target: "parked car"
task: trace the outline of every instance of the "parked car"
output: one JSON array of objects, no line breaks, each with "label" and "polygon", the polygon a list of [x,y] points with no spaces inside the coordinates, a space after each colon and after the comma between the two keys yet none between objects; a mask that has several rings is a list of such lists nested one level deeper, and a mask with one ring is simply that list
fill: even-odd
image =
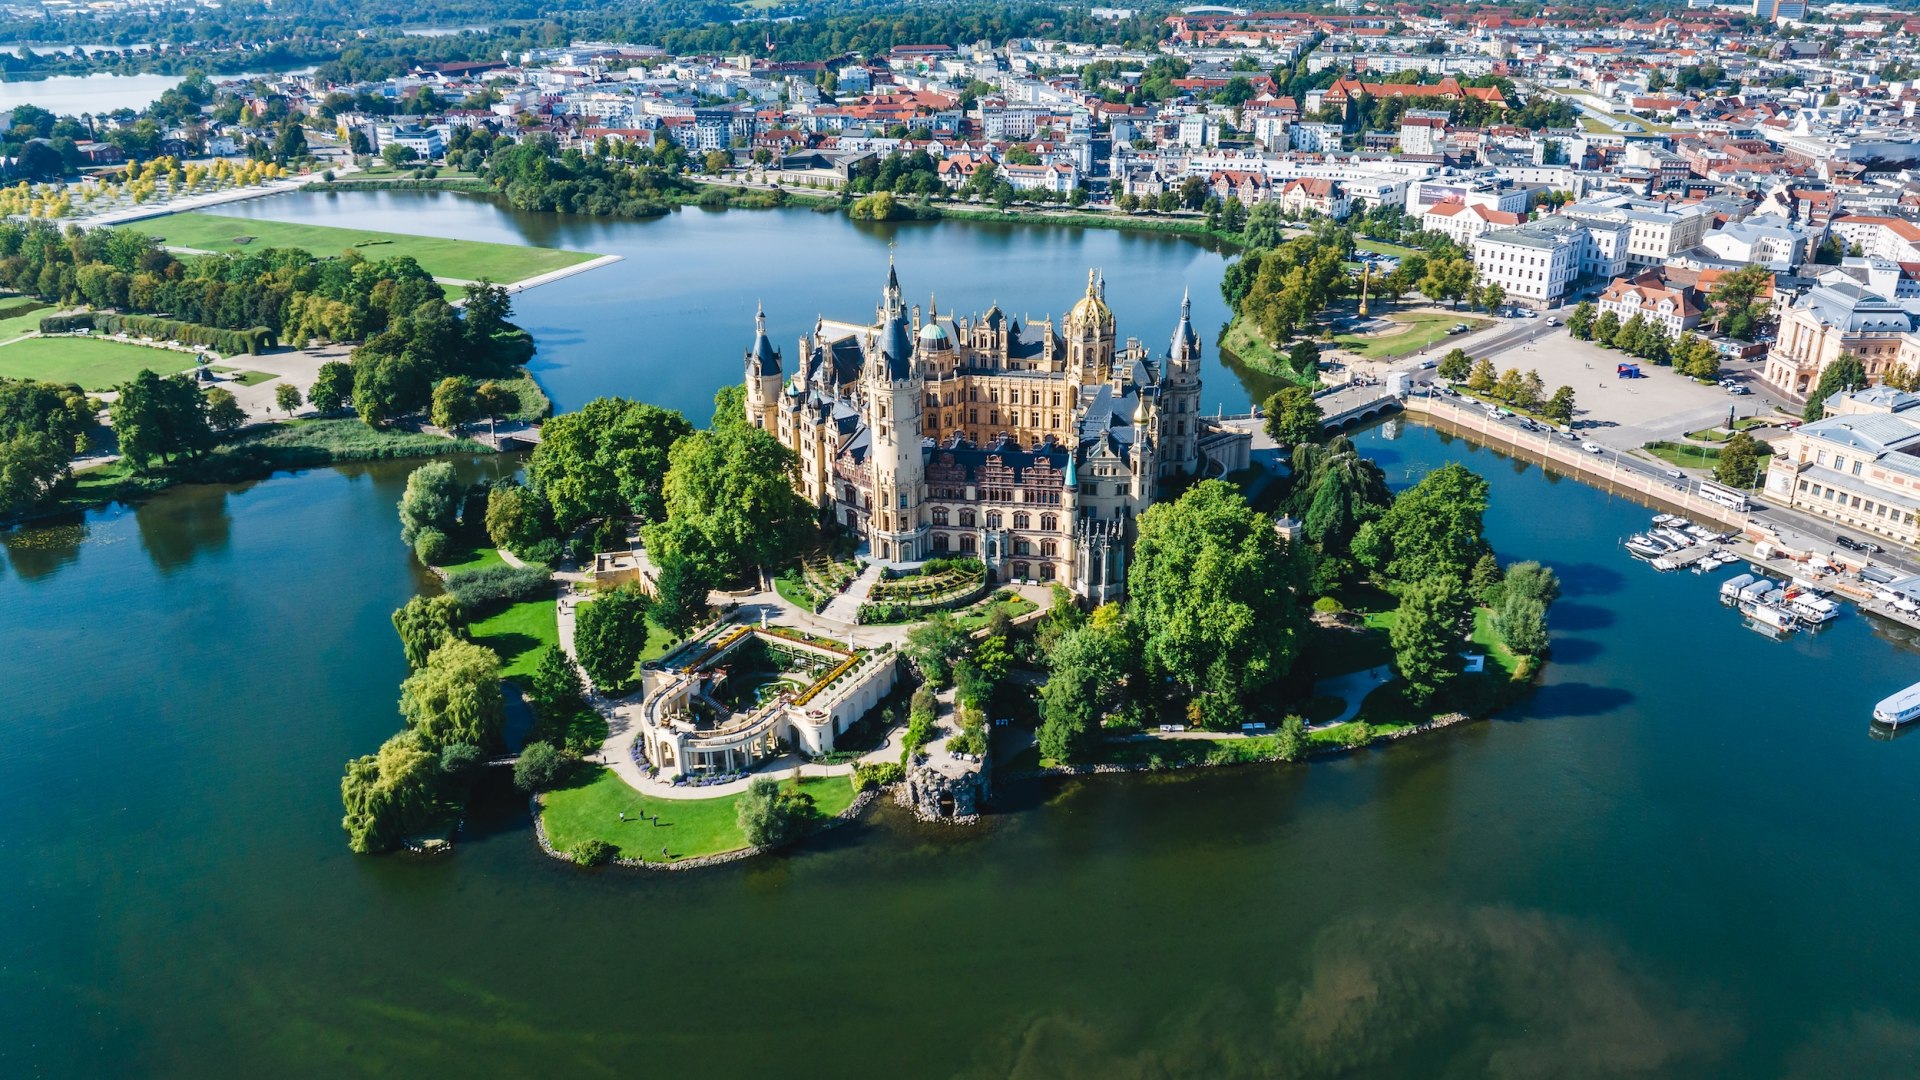
[{"label": "parked car", "polygon": [[1430,358],[1422,361],[1419,367],[1423,370],[1437,368],[1438,360]]},{"label": "parked car", "polygon": [[1732,385],[1727,388],[1729,394],[1737,396],[1750,395],[1752,392],[1750,388],[1742,385]]},{"label": "parked car", "polygon": [[1466,332],[1471,328],[1463,323],[1456,323],[1447,330],[1448,335],[1455,335]]}]

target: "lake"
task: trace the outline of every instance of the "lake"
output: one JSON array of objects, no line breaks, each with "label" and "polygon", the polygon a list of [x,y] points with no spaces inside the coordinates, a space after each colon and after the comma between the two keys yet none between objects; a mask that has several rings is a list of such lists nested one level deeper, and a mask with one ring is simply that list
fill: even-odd
[{"label": "lake", "polygon": [[[1903,915],[1920,886],[1918,740],[1869,737],[1871,702],[1920,676],[1911,635],[1849,613],[1824,632],[1774,643],[1742,628],[1705,576],[1652,573],[1616,545],[1649,511],[1417,425],[1391,423],[1357,437],[1398,486],[1459,460],[1491,481],[1490,537],[1505,558],[1547,560],[1567,584],[1554,613],[1554,659],[1536,696],[1495,720],[1316,764],[1015,785],[981,828],[921,827],[890,806],[790,853],[692,874],[576,871],[537,852],[524,802],[501,788],[484,794],[454,855],[435,860],[351,857],[338,826],[340,765],[392,733],[403,660],[387,615],[426,583],[396,538],[405,463],[317,470],[244,486],[184,488],[72,524],[8,533],[0,585],[0,882],[0,1075],[285,1075],[615,1072],[703,1076],[1912,1076],[1920,1066],[1920,940]],[[484,240],[523,230],[629,260],[518,297],[563,405],[615,391],[696,411],[737,368],[756,296],[790,339],[815,313],[864,312],[894,237],[906,286],[966,308],[981,291],[1010,308],[1064,309],[1090,255],[1105,267],[1123,332],[1159,339],[1186,283],[1218,319],[1218,256],[1183,241],[946,226],[874,232],[803,214],[781,242],[766,215],[684,213],[657,223],[579,223],[494,213]],[[380,196],[354,205],[353,225],[391,227],[405,204]],[[462,464],[472,477],[513,466],[495,458]],[[724,283],[706,303],[692,281]]]},{"label": "lake", "polygon": [[[184,81],[185,76],[149,73],[129,75],[99,73],[83,76],[56,76],[32,81],[0,82],[0,111],[31,103],[59,115],[106,114],[122,108],[143,110],[167,91]],[[294,71],[210,76],[216,83],[310,72],[312,67]]]}]

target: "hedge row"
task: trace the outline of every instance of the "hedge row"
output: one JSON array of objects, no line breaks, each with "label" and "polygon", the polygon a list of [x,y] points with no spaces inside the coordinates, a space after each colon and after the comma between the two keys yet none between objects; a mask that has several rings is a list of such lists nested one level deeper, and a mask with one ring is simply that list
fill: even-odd
[{"label": "hedge row", "polygon": [[273,332],[267,327],[257,326],[242,330],[229,330],[154,316],[97,314],[94,318],[94,327],[105,333],[125,333],[132,336],[173,341],[209,348],[226,355],[243,353],[258,354],[276,344]]},{"label": "hedge row", "polygon": [[39,323],[39,331],[43,334],[53,334],[66,333],[76,330],[93,328],[95,318],[91,313],[83,312],[74,314],[53,316],[42,318]]}]

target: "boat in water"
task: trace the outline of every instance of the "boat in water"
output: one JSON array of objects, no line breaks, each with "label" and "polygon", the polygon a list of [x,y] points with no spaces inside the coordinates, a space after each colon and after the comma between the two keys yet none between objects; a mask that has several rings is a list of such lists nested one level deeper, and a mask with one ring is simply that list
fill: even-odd
[{"label": "boat in water", "polygon": [[1642,534],[1634,534],[1625,540],[1624,545],[1630,553],[1640,558],[1650,560],[1663,556],[1671,550],[1667,545],[1655,543],[1652,538]]},{"label": "boat in water", "polygon": [[1875,706],[1873,713],[1873,722],[1896,728],[1920,717],[1920,683],[1915,683],[1884,699]]}]

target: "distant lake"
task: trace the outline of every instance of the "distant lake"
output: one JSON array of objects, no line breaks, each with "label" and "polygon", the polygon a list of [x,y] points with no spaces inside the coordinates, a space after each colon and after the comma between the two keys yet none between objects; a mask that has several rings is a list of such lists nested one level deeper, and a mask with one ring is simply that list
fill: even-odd
[{"label": "distant lake", "polygon": [[[41,80],[0,83],[0,111],[31,103],[60,115],[101,114],[124,108],[140,110],[154,102],[167,90],[184,81],[184,76],[157,74],[124,75],[102,73],[84,76],[57,76]],[[212,76],[216,82],[233,81],[287,74],[304,74],[314,70],[309,67],[287,72],[251,73]]]}]

